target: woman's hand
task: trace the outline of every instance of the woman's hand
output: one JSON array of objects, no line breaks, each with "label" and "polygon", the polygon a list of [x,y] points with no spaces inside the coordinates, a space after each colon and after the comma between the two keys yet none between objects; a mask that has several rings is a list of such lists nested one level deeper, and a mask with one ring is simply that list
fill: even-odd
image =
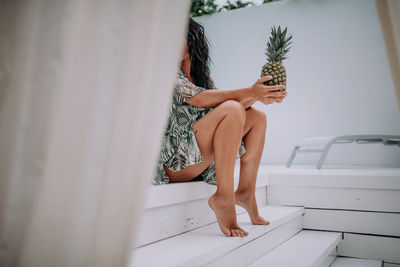
[{"label": "woman's hand", "polygon": [[287,93],[286,91],[280,92],[271,92],[277,90],[285,89],[287,87],[284,85],[279,85],[267,86],[263,83],[274,78],[271,76],[264,76],[260,78],[250,87],[250,91],[252,91],[255,96],[256,100],[261,102],[265,104],[271,104],[275,102],[281,103],[284,98],[286,97]]}]

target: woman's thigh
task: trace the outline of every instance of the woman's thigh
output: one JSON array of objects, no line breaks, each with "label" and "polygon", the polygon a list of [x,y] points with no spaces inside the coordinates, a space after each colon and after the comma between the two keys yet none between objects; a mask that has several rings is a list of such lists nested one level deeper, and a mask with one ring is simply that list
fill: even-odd
[{"label": "woman's thigh", "polygon": [[171,181],[188,181],[196,177],[200,174],[211,164],[214,159],[213,140],[215,131],[221,121],[229,114],[233,114],[239,116],[245,116],[245,111],[243,106],[238,101],[232,100],[227,100],[216,107],[193,124],[192,126],[198,146],[204,160],[203,162],[190,166],[182,170],[175,172],[164,166],[164,168]]}]

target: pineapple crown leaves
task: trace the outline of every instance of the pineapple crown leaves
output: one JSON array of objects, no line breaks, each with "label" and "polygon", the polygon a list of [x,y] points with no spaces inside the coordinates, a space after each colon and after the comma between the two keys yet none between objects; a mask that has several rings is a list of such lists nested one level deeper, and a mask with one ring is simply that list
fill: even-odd
[{"label": "pineapple crown leaves", "polygon": [[280,26],[279,25],[277,30],[275,26],[273,26],[271,30],[271,35],[267,44],[266,54],[268,58],[268,61],[281,61],[287,58],[285,56],[290,49],[289,45],[293,42],[289,42],[292,38],[292,36],[286,37],[287,31],[287,27],[282,31]]}]

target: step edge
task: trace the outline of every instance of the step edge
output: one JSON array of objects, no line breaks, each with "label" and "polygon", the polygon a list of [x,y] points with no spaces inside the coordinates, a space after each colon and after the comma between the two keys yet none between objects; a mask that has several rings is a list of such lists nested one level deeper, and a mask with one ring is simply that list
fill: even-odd
[{"label": "step edge", "polygon": [[[171,183],[159,185],[150,185],[148,186],[145,199],[144,198],[142,209],[149,209],[161,207],[201,199],[207,198],[215,192],[218,186],[209,184],[203,181],[191,181],[193,182]],[[259,174],[257,179],[256,186],[256,190],[265,187],[269,184],[269,174]],[[238,176],[235,176],[235,188],[237,188],[238,182]],[[185,196],[173,194],[177,192],[184,193],[187,195]]]},{"label": "step edge", "polygon": [[316,260],[310,267],[318,267],[335,249],[339,244],[341,241],[342,235],[339,231],[338,233],[337,231],[338,235],[334,241],[330,244]]},{"label": "step edge", "polygon": [[332,264],[333,267],[333,265],[337,259],[342,259],[340,260],[347,259],[352,259],[365,261],[369,261],[374,262],[380,264],[380,267],[384,261],[382,260],[373,259],[359,258],[353,257],[341,256],[337,256],[335,260]]},{"label": "step edge", "polygon": [[[236,247],[233,249],[228,251],[222,255],[219,255],[211,260],[203,261],[205,262],[195,266],[209,266],[211,263],[211,267],[217,258],[226,256],[230,254],[230,252],[231,252],[235,251],[243,246],[251,245],[253,241],[258,239],[267,236],[272,233],[273,235],[273,231],[276,231],[283,230],[279,228],[284,228],[288,226],[286,225],[291,225],[292,228],[293,224],[298,222],[301,226],[301,217],[295,217],[292,219],[287,221],[275,228],[263,234],[240,246]],[[265,252],[263,253],[267,253],[282,244],[302,230],[301,227],[294,229],[295,233],[289,233],[290,237],[286,238],[286,237],[281,240],[271,248]],[[192,265],[179,265],[179,267],[185,267],[189,266],[191,267],[193,266],[192,262],[188,262]],[[258,256],[255,260],[254,258],[251,262],[247,263],[250,264],[254,261],[257,260]],[[199,260],[198,256],[195,260]],[[288,230],[287,227],[286,230]],[[223,265],[218,265],[221,266]],[[293,232],[293,228],[292,229]]]},{"label": "step edge", "polygon": [[282,247],[289,242],[298,242],[297,240],[299,234],[300,235],[307,233],[305,232],[321,233],[321,235],[328,233],[330,234],[337,233],[337,235],[334,239],[334,240],[329,243],[328,247],[325,248],[322,253],[315,258],[311,264],[310,267],[316,267],[325,260],[340,242],[341,240],[341,233],[326,231],[301,230],[301,231],[283,243],[272,250],[268,253],[258,259],[259,260],[260,260],[262,264],[268,264],[268,262],[262,262],[262,258],[264,257],[268,257],[269,253],[273,253],[273,251],[277,251],[281,249],[282,250],[286,250],[286,247]]},{"label": "step edge", "polygon": [[[304,211],[304,207],[289,207],[294,209],[291,212],[279,218],[270,224],[272,226],[265,230],[260,230],[250,239],[230,239],[228,243],[202,251],[202,253],[195,256],[194,257],[203,257],[211,254],[216,257],[220,256],[229,251],[250,242],[255,239],[273,230],[298,217],[301,217]],[[155,244],[159,244],[169,239],[174,238],[178,236],[185,236],[192,235],[206,227],[219,227],[218,223],[216,222],[211,224],[203,226],[181,234],[176,236],[165,239],[134,249],[133,253],[149,247]],[[192,257],[187,260],[175,263],[175,265],[183,265],[190,261],[193,257]],[[248,214],[242,214],[238,216],[238,224],[243,223],[239,217],[244,217]],[[259,209],[269,206],[279,206],[277,205],[265,205]],[[218,250],[217,253],[214,251]],[[140,263],[135,262],[139,265]],[[251,221],[248,219],[249,223]]]}]

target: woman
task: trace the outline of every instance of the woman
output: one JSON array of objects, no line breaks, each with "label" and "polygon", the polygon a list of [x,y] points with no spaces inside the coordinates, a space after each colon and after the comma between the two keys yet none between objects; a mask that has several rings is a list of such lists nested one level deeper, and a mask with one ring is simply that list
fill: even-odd
[{"label": "woman", "polygon": [[[266,86],[262,84],[273,77],[262,77],[249,87],[231,90],[217,90],[210,76],[209,66],[209,44],[204,32],[204,27],[190,18],[187,37],[177,78],[168,122],[162,142],[162,146],[159,157],[154,184],[163,184],[171,182],[184,182],[196,180],[201,180],[217,186],[217,190],[208,200],[209,205],[215,214],[222,232],[227,236],[247,236],[248,232],[239,227],[236,218],[235,204],[246,209],[253,224],[269,225],[267,221],[259,215],[255,195],[255,187],[258,169],[264,145],[266,128],[266,117],[265,113],[250,106],[258,100],[265,104],[281,102],[287,93],[283,92],[269,92],[275,90],[286,88],[282,85],[276,86]],[[240,157],[240,180],[236,191],[234,193],[234,170],[235,162]]]}]

